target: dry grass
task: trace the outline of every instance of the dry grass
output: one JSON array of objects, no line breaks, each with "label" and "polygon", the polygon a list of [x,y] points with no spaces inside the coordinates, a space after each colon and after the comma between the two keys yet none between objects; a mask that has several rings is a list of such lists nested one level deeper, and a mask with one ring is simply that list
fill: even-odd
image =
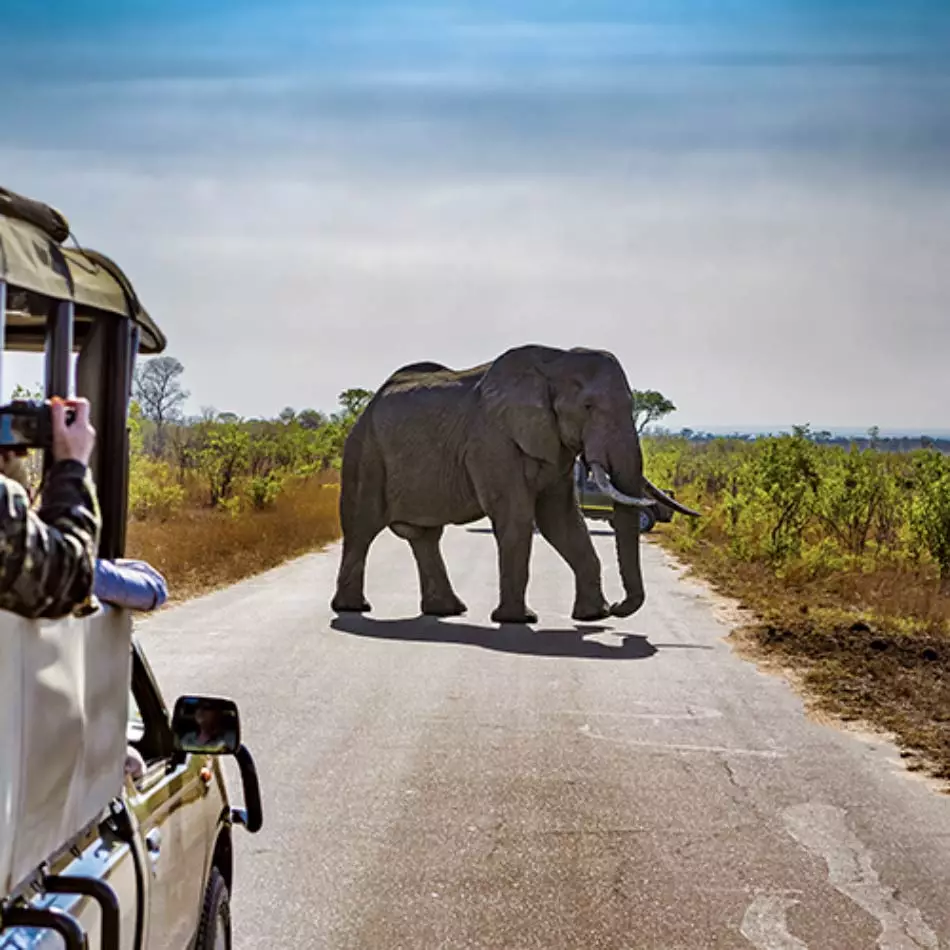
[{"label": "dry grass", "polygon": [[240,580],[278,565],[288,559],[318,548],[340,537],[338,510],[339,486],[335,482],[311,479],[288,484],[273,508],[263,511],[250,511],[235,515],[222,511],[189,508],[163,520],[132,522],[129,527],[127,556],[145,559],[162,572],[168,581],[170,601],[179,601]]},{"label": "dry grass", "polygon": [[737,562],[720,543],[683,543],[684,535],[675,523],[657,531],[657,537],[723,593],[737,599],[760,619],[742,637],[760,658],[778,659],[796,673],[816,708],[848,721],[866,721],[896,736],[911,766],[943,779],[950,779],[950,593],[931,569],[908,565],[858,566],[816,578],[794,568],[779,578],[765,564]]}]

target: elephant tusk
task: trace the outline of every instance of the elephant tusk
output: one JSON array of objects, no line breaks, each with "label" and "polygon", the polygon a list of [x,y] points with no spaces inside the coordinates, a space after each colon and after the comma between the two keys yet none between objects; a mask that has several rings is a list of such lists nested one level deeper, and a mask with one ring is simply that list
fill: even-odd
[{"label": "elephant tusk", "polygon": [[641,508],[656,505],[654,499],[645,497],[639,498],[629,496],[619,491],[612,483],[608,474],[602,465],[598,463],[591,463],[590,467],[593,478],[599,490],[613,499],[616,503]]},{"label": "elephant tusk", "polygon": [[680,513],[695,517],[701,517],[701,513],[686,506],[669,497],[660,489],[655,486],[644,476],[643,480],[646,488],[653,497],[664,505]]}]

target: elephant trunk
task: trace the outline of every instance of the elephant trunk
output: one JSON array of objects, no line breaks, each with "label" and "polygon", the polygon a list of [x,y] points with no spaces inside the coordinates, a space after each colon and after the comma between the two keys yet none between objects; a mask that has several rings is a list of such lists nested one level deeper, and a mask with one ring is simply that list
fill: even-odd
[{"label": "elephant trunk", "polygon": [[595,470],[594,458],[607,456],[606,473],[611,485],[625,501],[614,500],[613,521],[619,570],[626,597],[610,608],[613,616],[624,617],[634,614],[644,604],[645,594],[640,559],[640,540],[641,508],[652,504],[645,489],[642,467],[642,456],[638,439],[634,431],[631,437],[626,434],[602,442],[590,452],[591,468]]},{"label": "elephant trunk", "polygon": [[645,601],[645,594],[640,561],[640,508],[614,505],[613,521],[619,569],[626,596],[620,603],[612,605],[611,612],[614,616],[623,617],[629,616],[638,611]]}]

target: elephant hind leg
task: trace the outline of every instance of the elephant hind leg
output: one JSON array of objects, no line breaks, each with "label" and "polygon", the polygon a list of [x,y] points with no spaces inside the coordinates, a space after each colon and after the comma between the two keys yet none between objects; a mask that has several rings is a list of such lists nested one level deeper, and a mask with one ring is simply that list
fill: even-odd
[{"label": "elephant hind leg", "polygon": [[453,590],[440,549],[440,542],[443,531],[443,527],[426,527],[403,525],[390,526],[395,533],[409,541],[416,561],[419,575],[421,594],[421,612],[426,615],[443,617],[461,615],[467,611],[467,607],[458,597]]},{"label": "elephant hind leg", "polygon": [[338,613],[351,612],[369,612],[371,607],[364,594],[365,574],[365,565],[370,546],[384,526],[380,525],[375,530],[363,528],[344,537],[342,557],[338,575],[336,592],[331,604],[331,609]]},{"label": "elephant hind leg", "polygon": [[360,441],[348,446],[344,456],[340,503],[341,524],[343,531],[343,548],[335,595],[330,608],[336,612],[366,612],[372,608],[364,596],[365,564],[371,544],[385,526],[386,520],[382,472],[372,445]]}]

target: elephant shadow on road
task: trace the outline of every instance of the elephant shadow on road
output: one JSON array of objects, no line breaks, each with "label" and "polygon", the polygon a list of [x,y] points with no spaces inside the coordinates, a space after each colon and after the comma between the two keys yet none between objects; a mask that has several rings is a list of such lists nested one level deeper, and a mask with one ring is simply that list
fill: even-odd
[{"label": "elephant shadow on road", "polygon": [[[456,644],[474,646],[505,653],[538,656],[593,659],[646,659],[655,655],[660,647],[650,643],[645,635],[615,633],[611,627],[598,624],[576,624],[573,629],[533,628],[527,625],[513,624],[486,626],[425,616],[411,618],[379,620],[356,614],[340,614],[330,622],[331,629],[348,634],[375,639],[414,642]],[[586,639],[590,634],[611,633],[620,639],[620,643],[612,644]],[[707,647],[685,644],[671,644],[667,646],[703,649]]]}]

